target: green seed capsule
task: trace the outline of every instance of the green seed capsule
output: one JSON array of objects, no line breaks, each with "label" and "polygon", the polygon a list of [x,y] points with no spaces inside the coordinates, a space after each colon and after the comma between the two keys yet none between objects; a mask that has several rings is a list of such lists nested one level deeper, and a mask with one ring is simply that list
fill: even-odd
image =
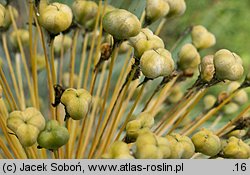
[{"label": "green seed capsule", "polygon": [[59,56],[61,52],[62,48],[63,48],[64,53],[65,52],[70,48],[72,44],[72,40],[70,36],[66,35],[62,36],[64,35],[59,35],[55,37],[54,42],[54,51],[57,56]]},{"label": "green seed capsule", "polygon": [[198,25],[193,27],[191,32],[192,40],[192,41],[194,45],[197,49],[204,49],[208,48],[212,46],[216,43],[216,39],[214,35],[208,31],[207,30],[204,26],[200,25]]},{"label": "green seed capsule", "polygon": [[154,79],[155,78],[162,76],[168,76],[173,72],[174,68],[174,62],[172,58],[171,53],[165,49],[161,48],[154,50],[149,50],[144,52],[140,60],[140,62],[141,70],[145,77]]},{"label": "green seed capsule", "polygon": [[168,1],[162,0],[147,0],[146,3],[146,20],[148,24],[150,24],[159,19],[167,15],[169,11],[170,8],[168,3],[166,2]]},{"label": "green seed capsule", "polygon": [[229,115],[234,113],[238,111],[239,110],[239,106],[235,103],[234,102],[230,102],[230,103],[226,105],[223,107],[223,111],[224,113]]},{"label": "green seed capsule", "polygon": [[138,136],[139,135],[145,132],[148,132],[151,127],[152,127],[154,123],[154,119],[151,115],[150,113],[145,112],[143,113],[142,113],[137,117],[138,118],[127,123],[126,128],[126,137],[132,142],[136,140]]},{"label": "green seed capsule", "polygon": [[31,108],[27,108],[23,111],[12,111],[7,119],[7,127],[15,133],[20,142],[23,146],[27,147],[31,146],[35,144],[37,140],[38,134],[44,129],[45,125],[45,120],[42,114],[36,108],[30,107]]},{"label": "green seed capsule", "polygon": [[170,93],[170,94],[167,99],[170,103],[176,103],[180,100],[181,100],[184,94],[180,87],[181,86],[174,86],[174,88],[171,88]]},{"label": "green seed capsule", "polygon": [[74,120],[79,120],[85,117],[90,107],[91,102],[91,98],[92,98],[90,94],[87,90],[83,89],[81,89],[67,88],[63,93],[61,97],[61,103],[65,106],[67,114]]},{"label": "green seed capsule", "polygon": [[13,47],[13,48],[17,49],[19,45],[18,46],[18,41],[17,36],[19,35],[21,42],[24,46],[27,46],[29,43],[29,31],[24,29],[18,29],[17,31],[13,31],[10,35],[10,41]]},{"label": "green seed capsule", "polygon": [[40,133],[37,140],[40,147],[51,150],[56,150],[67,143],[69,139],[69,134],[68,130],[64,126],[60,126],[58,122],[55,120],[51,120],[46,123],[46,125],[45,130]]},{"label": "green seed capsule", "polygon": [[186,5],[185,0],[165,0],[169,5],[170,9],[168,15],[167,13],[167,17],[175,17],[183,15],[186,10]]},{"label": "green seed capsule", "polygon": [[135,57],[140,58],[145,51],[153,49],[164,48],[164,43],[162,40],[162,39],[155,35],[153,33],[150,29],[146,28],[143,28],[140,32],[139,34],[134,37],[131,37],[129,40],[132,46],[134,47]]},{"label": "green seed capsule", "polygon": [[76,20],[79,24],[84,26],[87,22],[88,21],[93,19],[97,15],[98,7],[96,3],[92,1],[78,0],[74,1],[74,2],[72,6],[72,10]]},{"label": "green seed capsule", "polygon": [[125,143],[121,141],[115,141],[110,147],[107,153],[103,154],[102,157],[102,158],[109,159],[133,159],[134,157],[130,155],[130,151],[128,145]]},{"label": "green seed capsule", "polygon": [[200,71],[201,79],[206,82],[207,82],[211,81],[214,75],[215,71],[213,60],[213,55],[208,55],[204,57],[201,62],[200,67]]},{"label": "green seed capsule", "polygon": [[171,155],[171,148],[170,143],[167,138],[163,137],[157,137],[157,146],[159,150],[160,150],[162,154],[164,159],[169,158]]},{"label": "green seed capsule", "polygon": [[213,95],[206,95],[203,100],[204,108],[206,110],[207,110],[213,107],[215,103],[217,100],[215,96]]},{"label": "green seed capsule", "polygon": [[206,129],[202,129],[202,130],[194,134],[191,139],[193,143],[195,146],[195,151],[198,152],[202,153],[209,156],[214,156],[218,154],[221,150],[221,143],[219,137],[214,134],[210,131]]},{"label": "green seed capsule", "polygon": [[222,50],[217,51],[214,56],[214,62],[216,73],[216,77],[221,80],[227,80],[234,81],[238,80],[243,76],[244,70],[243,66],[242,65],[242,61],[240,57],[236,54],[225,49],[220,49]]},{"label": "green seed capsule", "polygon": [[[2,10],[0,10],[1,11],[2,11],[2,14],[4,18],[2,24],[0,23],[1,24],[0,27],[1,28],[5,30],[7,30],[10,26],[12,22],[11,23],[11,19],[10,14],[8,9],[3,10],[3,8],[2,4],[1,6],[0,4],[0,9],[2,9]],[[17,9],[11,6],[8,7],[11,9],[11,10],[13,14],[14,19],[16,19],[18,16],[18,11],[16,10]],[[0,16],[1,16],[1,12],[0,12]]]},{"label": "green seed capsule", "polygon": [[71,9],[67,5],[59,3],[56,2],[48,5],[46,0],[44,0],[40,2],[39,11],[40,14],[39,14],[38,18],[41,25],[43,27],[51,33],[54,34],[59,34],[59,33],[64,31],[69,28],[72,22],[73,15]]},{"label": "green seed capsule", "polygon": [[170,135],[166,135],[166,137],[170,143],[171,155],[169,158],[172,159],[180,159],[182,156],[184,152],[184,145],[183,147],[182,143],[178,142],[174,137]]},{"label": "green seed capsule", "polygon": [[179,58],[178,65],[181,70],[192,69],[196,69],[200,63],[200,56],[197,50],[193,45],[188,43],[189,44],[185,44],[181,49],[178,55]]},{"label": "green seed capsule", "polygon": [[103,27],[106,32],[112,35],[115,39],[120,40],[124,40],[137,35],[138,34],[139,34],[141,27],[140,21],[138,19],[135,15],[125,10],[121,9],[116,9],[114,10],[109,12],[104,15],[103,20]]},{"label": "green seed capsule", "polygon": [[243,159],[248,159],[250,156],[250,146],[243,142],[242,140],[235,137],[230,137],[226,145],[223,149],[223,153],[226,158]]},{"label": "green seed capsule", "polygon": [[239,139],[240,139],[246,135],[247,134],[246,130],[242,130],[244,129],[240,130],[236,130],[232,131],[231,132],[227,134],[228,139],[229,138],[233,136]]}]

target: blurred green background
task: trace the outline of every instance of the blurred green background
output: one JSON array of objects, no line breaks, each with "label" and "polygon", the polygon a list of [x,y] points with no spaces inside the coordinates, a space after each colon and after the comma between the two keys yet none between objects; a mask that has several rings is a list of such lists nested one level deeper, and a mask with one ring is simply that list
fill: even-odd
[{"label": "blurred green background", "polygon": [[[202,55],[212,53],[217,50],[222,48],[226,48],[235,52],[239,54],[243,58],[246,65],[250,66],[250,35],[249,37],[250,29],[250,13],[249,9],[250,5],[250,0],[186,0],[187,9],[184,15],[180,17],[173,20],[167,22],[162,31],[160,35],[164,40],[168,48],[172,46],[182,31],[187,27],[191,25],[196,25],[201,24],[208,28],[208,30],[215,34],[217,41],[216,45],[212,48],[208,50],[202,52]],[[139,17],[141,13],[145,7],[146,0],[108,0],[109,3],[116,7],[120,8],[124,8],[134,13]],[[73,0],[52,0],[54,1],[58,1],[69,4],[72,4]],[[99,0],[94,0],[97,2]]]}]

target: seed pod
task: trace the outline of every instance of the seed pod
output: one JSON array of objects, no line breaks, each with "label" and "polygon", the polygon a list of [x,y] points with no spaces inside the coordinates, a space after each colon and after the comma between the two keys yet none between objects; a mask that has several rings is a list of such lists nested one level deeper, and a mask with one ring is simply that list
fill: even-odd
[{"label": "seed pod", "polygon": [[135,145],[136,143],[136,149],[135,156],[136,158],[145,159],[154,159],[163,158],[163,153],[157,146],[157,141],[156,137],[153,133],[149,132],[145,132],[147,133],[140,134],[137,139]]},{"label": "seed pod", "polygon": [[[248,99],[248,95],[246,91],[244,89],[240,89],[242,90],[239,90],[233,98],[232,101],[239,105],[243,105],[243,104],[247,103]],[[230,94],[231,93],[240,87],[242,85],[238,82],[231,82],[228,86],[227,92]]]},{"label": "seed pod", "polygon": [[125,41],[123,42],[122,42],[121,46],[120,44],[119,53],[121,53],[122,54],[127,52],[130,48],[132,48],[130,44],[129,45],[129,41]]},{"label": "seed pod", "polygon": [[234,130],[227,134],[228,139],[229,138],[233,136],[239,139],[240,139],[245,136],[247,132],[245,132],[247,131],[242,129],[240,130]]},{"label": "seed pod", "polygon": [[91,97],[90,93],[86,90],[85,89],[81,89],[67,88],[63,93],[61,97],[61,103],[65,106],[66,112],[73,120],[79,120],[85,117],[90,107],[91,101]]},{"label": "seed pod", "polygon": [[146,21],[149,25],[150,24],[159,19],[167,15],[169,11],[170,8],[168,3],[166,2],[168,1],[162,0],[147,0],[146,3],[146,10],[145,8],[146,14]]},{"label": "seed pod", "polygon": [[[63,75],[62,79],[62,83],[64,87],[69,87],[70,77],[70,73],[69,72],[65,72]],[[75,74],[73,76],[73,87],[76,87],[78,82],[78,76],[79,75]]]},{"label": "seed pod", "polygon": [[95,18],[96,15],[98,10],[98,7],[96,3],[92,1],[78,0],[76,0],[72,5],[72,10],[76,20],[79,24],[84,26],[86,23],[88,21],[94,18]]},{"label": "seed pod", "polygon": [[36,143],[39,133],[44,129],[45,125],[45,120],[42,114],[36,108],[30,107],[31,108],[27,108],[23,111],[12,111],[7,119],[7,127],[14,132],[17,137],[22,145],[26,147],[32,146],[32,145]]},{"label": "seed pod", "polygon": [[136,141],[136,146],[138,147],[142,147],[146,145],[156,145],[157,143],[157,141],[155,136],[152,132],[148,131],[150,132],[146,132],[144,133],[139,135]]},{"label": "seed pod", "polygon": [[[2,9],[2,10],[0,10],[1,11],[2,11],[2,16],[3,14],[4,19],[2,23],[0,23],[1,24],[0,27],[1,28],[5,30],[6,30],[10,27],[11,23],[11,19],[10,14],[8,9],[3,10],[3,8],[3,7],[0,3],[0,9]],[[16,10],[17,9],[11,6],[8,7],[12,10],[12,11],[14,19],[16,19],[18,16],[18,11]],[[0,16],[1,16],[1,12],[0,12]]]},{"label": "seed pod", "polygon": [[154,123],[154,119],[149,113],[146,112],[142,113],[137,117],[138,118],[127,123],[126,128],[126,139],[130,141],[130,142],[134,142],[137,139],[138,135],[139,135],[143,133],[148,132],[151,127],[152,127]]},{"label": "seed pod", "polygon": [[57,2],[51,4],[47,4],[47,0],[41,0],[40,3],[39,7],[39,11],[40,15],[38,16],[39,22],[41,25],[43,27],[48,31],[53,34],[59,34],[59,33],[64,31],[69,28],[72,22],[73,15],[71,9],[66,5],[61,3],[57,3]]},{"label": "seed pod", "polygon": [[6,11],[5,13],[6,10],[5,7],[1,4],[0,5],[0,27],[2,27],[4,22],[5,16]]},{"label": "seed pod", "polygon": [[204,57],[201,62],[200,67],[200,73],[201,79],[206,82],[207,82],[211,81],[214,75],[215,71],[213,60],[213,55],[208,55]]},{"label": "seed pod", "polygon": [[242,140],[235,137],[230,137],[228,141],[227,142],[226,146],[222,149],[224,157],[228,158],[241,159],[248,159],[250,156],[250,146],[243,142]]},{"label": "seed pod", "polygon": [[234,102],[230,102],[230,103],[224,106],[223,108],[223,112],[228,115],[232,114],[238,111],[239,110],[239,106],[235,103]]},{"label": "seed pod", "polygon": [[174,88],[171,88],[170,93],[170,94],[167,99],[170,103],[174,103],[173,104],[178,102],[182,98],[184,94],[181,89],[180,86],[176,85],[178,86],[174,86]]},{"label": "seed pod", "polygon": [[227,80],[234,81],[239,80],[242,76],[244,72],[244,69],[242,65],[242,61],[240,57],[236,54],[225,49],[220,49],[222,50],[217,51],[214,56],[214,62],[216,73],[215,73],[217,78],[221,80]]},{"label": "seed pod", "polygon": [[135,57],[140,58],[145,51],[153,49],[164,48],[164,43],[162,40],[162,39],[155,35],[153,33],[150,29],[146,28],[143,28],[140,32],[139,34],[134,37],[131,37],[129,40],[132,46],[134,47]]},{"label": "seed pod", "polygon": [[170,143],[167,138],[163,137],[157,137],[157,146],[158,148],[161,152],[164,159],[169,158],[171,155]]},{"label": "seed pod", "polygon": [[193,45],[188,43],[189,44],[185,44],[181,49],[178,55],[179,58],[178,65],[181,70],[191,69],[195,69],[200,63],[200,56],[197,50]]},{"label": "seed pod", "polygon": [[17,36],[19,35],[21,42],[24,46],[27,46],[29,43],[29,31],[24,29],[18,29],[17,31],[13,31],[10,35],[10,41],[13,47],[13,48],[17,49],[18,47],[18,41]]},{"label": "seed pod", "polygon": [[40,54],[37,54],[36,56],[37,66],[37,70],[40,71],[44,69],[46,65],[45,58],[45,56]]},{"label": "seed pod", "polygon": [[120,40],[124,40],[137,35],[138,34],[139,34],[141,27],[140,21],[138,19],[135,15],[125,10],[121,9],[116,9],[105,14],[103,18],[103,27],[106,32],[112,35],[115,39]]},{"label": "seed pod", "polygon": [[51,120],[46,123],[46,126],[44,131],[43,131],[39,134],[37,142],[38,142],[39,146],[40,147],[51,150],[56,150],[67,143],[69,139],[69,135],[70,137],[68,130],[64,126],[60,126],[57,120]]},{"label": "seed pod", "polygon": [[152,117],[152,114],[147,112],[145,112],[141,113],[138,117],[138,120],[142,121],[141,122],[141,127],[145,127],[150,128],[153,126],[154,122],[154,117]]},{"label": "seed pod", "polygon": [[167,13],[167,17],[175,17],[183,15],[186,9],[186,5],[185,0],[165,0],[169,5],[170,9],[168,15]]},{"label": "seed pod", "polygon": [[214,134],[210,131],[206,129],[203,129],[193,135],[191,139],[193,143],[195,146],[195,151],[210,156],[214,156],[218,154],[221,150],[221,143],[219,137]]},{"label": "seed pod", "polygon": [[194,155],[195,151],[195,148],[193,143],[189,137],[180,135],[181,134],[174,133],[170,135],[175,138],[178,142],[182,144],[184,150],[182,154],[181,158],[185,159],[189,159],[190,158]]},{"label": "seed pod", "polygon": [[171,155],[169,158],[172,159],[180,159],[182,156],[184,152],[184,148],[182,144],[176,140],[173,136],[169,135],[166,135],[166,137],[170,143]]},{"label": "seed pod", "polygon": [[140,62],[141,70],[145,77],[154,79],[160,76],[168,76],[173,72],[174,68],[174,62],[172,58],[171,53],[165,49],[161,48],[158,49],[145,51],[140,60]]},{"label": "seed pod", "polygon": [[208,48],[212,46],[216,43],[216,39],[214,35],[208,31],[207,30],[204,26],[200,25],[198,25],[193,27],[191,33],[192,41],[195,47],[200,50],[201,49],[203,49]]},{"label": "seed pod", "polygon": [[62,46],[65,53],[69,48],[70,48],[72,44],[72,40],[71,37],[70,37],[67,35],[59,35],[55,37],[54,42],[54,53],[58,56],[59,56],[62,49]]},{"label": "seed pod", "polygon": [[206,95],[203,100],[204,108],[206,110],[207,110],[213,107],[217,100],[215,96],[213,95]]},{"label": "seed pod", "polygon": [[110,147],[107,153],[103,154],[102,157],[102,158],[109,159],[133,159],[134,157],[130,155],[130,151],[128,145],[125,143],[121,141],[115,141]]}]

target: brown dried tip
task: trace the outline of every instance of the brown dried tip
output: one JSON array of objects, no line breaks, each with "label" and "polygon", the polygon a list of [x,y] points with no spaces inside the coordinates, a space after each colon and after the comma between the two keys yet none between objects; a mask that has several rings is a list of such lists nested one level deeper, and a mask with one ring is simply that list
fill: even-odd
[{"label": "brown dried tip", "polygon": [[52,102],[52,106],[55,107],[59,105],[61,101],[61,97],[63,93],[65,90],[61,85],[57,84],[56,83],[53,87],[55,92],[55,99],[53,104]]},{"label": "brown dried tip", "polygon": [[108,60],[110,57],[112,52],[112,48],[110,44],[108,43],[103,43],[101,46],[101,55],[100,60]]},{"label": "brown dried tip", "polygon": [[235,124],[236,127],[232,130],[244,129],[246,128],[250,128],[250,117],[245,117],[247,118],[242,118],[238,120]]},{"label": "brown dried tip", "polygon": [[107,61],[110,57],[112,53],[112,46],[108,43],[104,43],[102,44],[100,50],[101,48],[101,54],[100,58],[98,62],[95,66],[94,71],[97,71],[104,61]]},{"label": "brown dried tip", "polygon": [[226,92],[222,92],[218,95],[218,99],[217,100],[219,104],[223,102],[228,96],[228,93]]}]

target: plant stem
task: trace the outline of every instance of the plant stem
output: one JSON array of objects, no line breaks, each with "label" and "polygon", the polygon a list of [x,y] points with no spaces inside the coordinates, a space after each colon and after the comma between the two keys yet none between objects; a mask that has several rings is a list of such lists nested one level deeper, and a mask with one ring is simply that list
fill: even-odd
[{"label": "plant stem", "polygon": [[74,33],[73,38],[73,42],[71,52],[70,67],[70,76],[69,83],[69,87],[74,87],[74,77],[75,61],[76,54],[77,40],[80,29],[79,31],[79,28],[77,28]]},{"label": "plant stem", "polygon": [[[113,52],[111,56],[111,60],[109,72],[107,83],[105,88],[105,92],[102,106],[99,118],[98,124],[96,129],[96,133],[97,133],[94,138],[92,144],[89,154],[88,158],[91,158],[93,155],[95,149],[97,145],[100,140],[100,138],[104,129],[106,128],[102,127],[99,132],[98,131],[99,128],[101,123],[101,119],[104,112],[105,106],[108,96],[109,92],[109,88],[112,74],[114,63],[116,58],[118,54],[118,47],[116,44]],[[104,118],[103,125],[101,126],[105,126],[108,119],[109,118]]]},{"label": "plant stem", "polygon": [[84,65],[86,58],[86,51],[88,42],[89,34],[90,33],[85,33],[83,45],[81,56],[80,71],[79,69],[78,80],[77,88],[81,88],[82,86],[82,79],[84,67]]},{"label": "plant stem", "polygon": [[25,110],[26,107],[25,102],[25,97],[24,95],[23,82],[21,74],[22,76],[21,67],[20,55],[17,53],[16,56],[16,67],[18,82],[20,91],[20,95],[22,104],[20,107],[21,110]]},{"label": "plant stem", "polygon": [[57,150],[53,150],[53,152],[55,159],[59,159],[59,157],[58,148]]},{"label": "plant stem", "polygon": [[32,75],[34,88],[35,104],[35,108],[36,106],[39,110],[39,99],[38,88],[37,71],[37,60],[35,56],[35,52],[34,49],[36,48],[36,44],[35,43],[33,48],[33,29],[32,31],[33,15],[34,11],[33,10],[33,2],[32,0],[29,4],[29,51],[31,63]]},{"label": "plant stem", "polygon": [[216,135],[221,136],[222,136],[224,131],[225,131],[230,127],[241,118],[250,111],[250,105],[248,105],[240,114],[231,121],[227,123],[227,124],[217,131],[216,130]]},{"label": "plant stem", "polygon": [[212,109],[207,113],[196,123],[184,133],[183,134],[183,135],[187,135],[187,136],[191,134],[200,126],[209,119],[217,112],[227,103],[232,99],[238,90],[235,91],[229,95],[226,99],[215,108]]},{"label": "plant stem", "polygon": [[3,47],[6,57],[8,65],[8,66],[10,73],[11,79],[14,87],[15,93],[17,97],[19,106],[21,106],[21,99],[19,93],[19,91],[16,78],[13,68],[9,52],[7,45],[6,33],[2,33],[2,39]]},{"label": "plant stem", "polygon": [[162,19],[155,32],[155,35],[159,35],[163,27],[167,20],[165,19],[167,18],[162,18]]},{"label": "plant stem", "polygon": [[14,158],[10,152],[10,151],[0,136],[0,147],[5,155],[8,159],[14,159]]},{"label": "plant stem", "polygon": [[6,94],[6,99],[7,99],[12,111],[15,110],[19,109],[18,108],[18,107],[12,93],[9,85],[6,78],[4,73],[1,67],[0,69],[0,74],[1,80],[0,82],[3,89],[5,96]]},{"label": "plant stem", "polygon": [[95,98],[97,100],[95,103],[94,101],[93,109],[92,107],[90,118],[88,122],[86,122],[85,126],[83,123],[82,126],[79,138],[78,145],[76,151],[76,158],[83,158],[86,151],[87,146],[90,142],[90,138],[93,133],[91,132],[94,127],[95,119],[95,115],[97,112],[98,104],[98,99],[97,99],[99,96],[101,91],[102,85],[104,78],[104,72],[106,68],[107,64],[108,63],[104,63],[103,69],[101,74],[98,87]]},{"label": "plant stem", "polygon": [[65,35],[63,35],[62,38],[61,48],[60,53],[60,58],[59,73],[59,77],[58,75],[59,82],[58,80],[59,84],[62,84],[63,72],[63,67],[64,63],[63,65],[64,61],[64,49],[63,44],[65,39]]},{"label": "plant stem", "polygon": [[33,105],[34,107],[36,103],[35,102],[35,97],[34,92],[32,86],[31,79],[30,81],[30,76],[26,60],[24,51],[22,43],[18,32],[16,31],[18,31],[15,19],[14,18],[12,10],[10,6],[8,6],[8,10],[10,14],[11,19],[13,26],[14,30],[17,34],[17,40],[21,55],[22,60],[24,67],[25,73],[27,80],[27,82],[29,90],[31,97],[31,101]]},{"label": "plant stem", "polygon": [[[136,70],[134,69],[131,74],[127,83],[126,84],[122,97],[120,101],[120,103],[118,107],[118,111],[116,113],[113,117],[113,119],[115,120],[111,121],[110,126],[111,126],[107,131],[107,133],[109,133],[106,141],[104,145],[103,143],[103,146],[99,148],[100,152],[102,153],[106,150],[107,146],[110,142],[113,135],[114,129],[116,129],[119,121],[117,116],[118,116],[122,107],[123,102],[126,96],[126,93],[129,87],[130,83],[131,82],[133,77]],[[142,91],[141,91],[137,101],[135,102],[138,102],[140,98]],[[112,113],[111,113],[108,118],[108,121],[111,117]],[[106,129],[107,125],[107,123],[105,127]]]},{"label": "plant stem", "polygon": [[[87,61],[87,68],[86,68],[84,80],[83,87],[84,88],[86,89],[87,88],[87,84],[89,76],[90,69],[92,60],[93,53],[95,45],[96,37],[97,30],[99,22],[100,14],[100,4],[99,6],[96,18],[95,25],[93,32],[93,34],[91,42],[91,46]],[[100,0],[100,2],[99,5],[101,2]]]},{"label": "plant stem", "polygon": [[37,27],[38,32],[41,39],[42,47],[44,52],[46,67],[47,77],[49,93],[49,99],[50,105],[49,105],[52,116],[52,119],[55,119],[56,118],[55,113],[55,108],[51,105],[54,101],[53,102],[54,98],[54,92],[51,75],[51,71],[49,61],[47,54],[45,42],[44,36],[40,26],[37,20],[37,18],[34,14],[35,23]]}]

